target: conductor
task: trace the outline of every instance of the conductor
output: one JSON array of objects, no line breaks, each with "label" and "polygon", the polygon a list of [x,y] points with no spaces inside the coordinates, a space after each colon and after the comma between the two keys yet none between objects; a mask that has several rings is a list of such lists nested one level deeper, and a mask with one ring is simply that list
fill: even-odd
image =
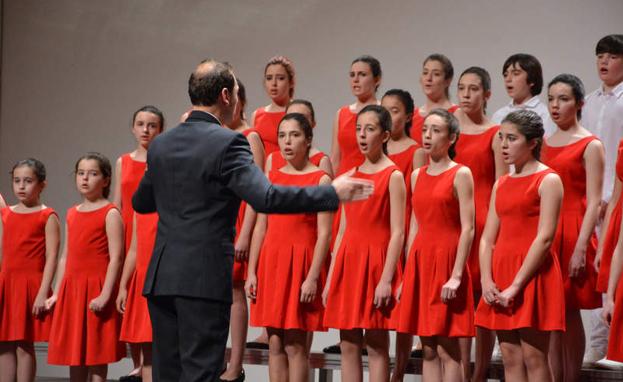
[{"label": "conductor", "polygon": [[221,126],[230,124],[237,101],[238,86],[232,69],[229,65],[211,60],[205,60],[199,64],[189,78],[188,91],[193,108],[186,121],[157,137],[150,146],[147,158],[147,169],[133,198],[133,206],[137,213],[159,212],[159,224],[153,254],[148,268],[143,294],[147,297],[153,332],[153,381],[219,381],[228,331],[230,306],[232,298],[232,280],[234,227],[240,201],[244,200],[260,213],[287,213],[337,210],[339,201],[368,198],[374,186],[365,181],[343,176],[334,180],[331,186],[302,188],[273,186],[254,163],[249,146],[244,136]]}]

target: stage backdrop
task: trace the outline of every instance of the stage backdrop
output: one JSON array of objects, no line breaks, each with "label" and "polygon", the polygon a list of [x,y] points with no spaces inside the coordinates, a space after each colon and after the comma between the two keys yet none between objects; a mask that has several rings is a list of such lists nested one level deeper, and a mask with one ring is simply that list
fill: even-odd
[{"label": "stage backdrop", "polygon": [[[594,47],[600,36],[621,31],[620,17],[623,13],[623,2],[617,0],[493,1],[373,1],[355,0],[333,1],[204,1],[200,0],[68,1],[3,0],[2,36],[0,143],[0,191],[10,203],[14,202],[8,173],[14,161],[31,156],[44,161],[50,178],[43,199],[64,217],[66,208],[79,201],[72,174],[75,158],[87,151],[101,151],[114,162],[119,155],[135,148],[130,126],[132,112],[146,104],[156,105],[164,111],[169,129],[176,125],[180,115],[188,108],[187,79],[197,63],[207,57],[230,62],[247,87],[249,102],[246,111],[248,118],[254,109],[270,102],[262,89],[263,66],[270,57],[279,53],[292,59],[296,68],[296,96],[312,100],[317,112],[316,145],[328,153],[331,142],[331,124],[338,108],[353,101],[347,77],[351,61],[360,54],[372,54],[382,62],[383,77],[378,96],[391,87],[410,90],[419,106],[424,100],[417,81],[423,59],[430,53],[444,53],[453,61],[456,75],[451,88],[452,100],[456,102],[456,80],[461,71],[472,65],[484,66],[492,75],[493,93],[488,109],[489,114],[508,102],[501,75],[503,61],[512,53],[525,52],[537,56],[543,65],[545,81],[562,72],[574,73],[584,80],[588,92],[599,86],[595,65]],[[314,349],[337,340],[335,335],[318,335]]]}]

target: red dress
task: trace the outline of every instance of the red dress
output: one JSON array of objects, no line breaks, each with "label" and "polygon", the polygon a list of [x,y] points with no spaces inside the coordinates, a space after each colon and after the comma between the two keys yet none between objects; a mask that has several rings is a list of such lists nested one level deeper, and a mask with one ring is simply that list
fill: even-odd
[{"label": "red dress", "polygon": [[356,137],[356,125],[357,113],[353,113],[350,109],[348,105],[339,109],[338,124],[338,136],[337,138],[340,151],[339,165],[336,176],[346,172],[352,168],[361,165],[364,161],[364,156],[360,152]]},{"label": "red dress", "polygon": [[[390,219],[390,204],[389,183],[391,174],[399,169],[392,165],[376,173],[368,174],[356,170],[355,177],[373,180],[375,185],[373,194],[366,200],[343,204],[347,224],[339,248],[335,253],[334,265],[325,313],[324,325],[328,327],[339,329],[393,329],[395,317],[392,317],[395,301],[388,307],[377,309],[373,304],[375,289],[380,279],[384,267],[391,234]],[[394,277],[392,283],[393,291],[397,286],[399,277]]]},{"label": "red dress", "polygon": [[606,358],[614,361],[623,362],[623,277],[620,276],[615,295],[615,302],[614,311],[612,317],[611,326],[609,336],[607,354]]},{"label": "red dress", "polygon": [[[540,197],[538,189],[544,177],[553,172],[550,168],[524,177],[512,177],[506,174],[498,179],[495,208],[499,219],[499,231],[493,252],[491,265],[493,280],[500,291],[504,291],[511,284],[522,264],[537,234],[540,214]],[[556,331],[565,329],[565,305],[562,275],[556,253],[550,251],[537,271],[515,298],[512,306],[505,308],[498,305],[488,305],[482,298],[476,310],[475,325],[493,330],[513,330],[523,328],[531,328],[542,331]]]},{"label": "red dress", "polygon": [[[424,122],[426,116],[422,116],[419,110],[419,108],[415,108],[413,112],[412,123],[411,128],[409,132],[409,136],[413,139],[420,145],[422,145],[422,129]],[[449,113],[453,113],[460,107],[457,105],[452,105],[447,109]]]},{"label": "red dress", "polygon": [[142,294],[144,284],[147,270],[155,242],[157,230],[158,218],[158,213],[152,213],[150,214],[135,214],[136,220],[137,241],[135,270],[129,282],[126,302],[126,306],[121,328],[120,339],[122,341],[132,343],[139,343],[152,342],[152,328],[146,299]]},{"label": "red dress", "polygon": [[472,285],[468,268],[464,270],[461,284],[457,292],[457,297],[447,304],[441,301],[441,291],[443,286],[452,276],[461,231],[460,210],[459,202],[454,195],[453,186],[456,173],[463,166],[457,165],[440,174],[432,175],[427,173],[427,165],[420,169],[413,192],[412,203],[418,227],[418,231],[410,251],[403,279],[402,294],[399,305],[400,313],[397,331],[422,336],[466,337],[475,335]]},{"label": "red dress", "polygon": [[479,244],[486,220],[489,208],[491,193],[495,180],[495,158],[492,149],[492,142],[499,130],[499,126],[493,126],[479,134],[465,134],[461,133],[456,145],[456,153],[455,161],[469,167],[472,173],[474,184],[475,226],[475,231],[470,254],[468,258],[468,262],[472,283],[473,290],[480,293],[481,289],[481,285],[479,259]]},{"label": "red dress", "polygon": [[47,208],[31,213],[17,213],[6,207],[1,210],[2,226],[2,259],[0,269],[0,342],[15,341],[39,342],[48,340],[52,318],[50,314],[33,315],[32,310],[35,299],[40,289],[46,257],[45,227],[51,215],[56,215],[53,209]]},{"label": "red dress", "polygon": [[[620,196],[616,203],[613,211],[612,211],[608,226],[603,240],[604,240],[602,256],[599,269],[596,289],[600,292],[606,293],[607,292],[611,261],[618,239],[622,215],[623,201],[623,197]],[[623,139],[619,143],[617,160],[615,170],[618,181],[623,182]],[[586,265],[590,265],[588,261]]]},{"label": "red dress", "polygon": [[[271,154],[271,170],[276,170],[280,169],[286,165],[287,163],[280,151]],[[322,159],[326,157],[324,153],[320,151],[313,155],[309,157],[309,161],[316,166],[319,167]]]},{"label": "red dress", "polygon": [[277,112],[267,112],[263,107],[255,110],[255,118],[253,122],[253,128],[259,135],[264,146],[266,156],[275,151],[279,150],[278,142],[277,138],[278,134],[278,124],[285,115],[285,111]]},{"label": "red dress", "polygon": [[552,250],[558,254],[565,288],[565,303],[567,308],[582,309],[595,309],[602,305],[601,294],[595,291],[597,273],[593,266],[597,245],[597,237],[594,231],[586,247],[586,266],[582,277],[569,278],[569,264],[577,242],[586,209],[586,172],[583,163],[583,155],[589,143],[598,138],[594,136],[589,136],[568,145],[557,147],[548,146],[547,139],[543,145],[541,156],[542,162],[557,172],[561,178],[564,188],[564,196],[556,236],[552,245]]},{"label": "red dress", "polygon": [[117,207],[111,203],[94,211],[80,212],[75,206],[69,209],[66,218],[68,239],[65,272],[58,291],[58,298],[55,308],[48,348],[48,363],[57,365],[86,366],[113,363],[118,361],[126,354],[124,345],[118,341],[121,319],[115,307],[116,290],[114,290],[108,303],[102,312],[95,313],[89,309],[89,302],[100,295],[105,278],[109,260],[108,244],[105,219],[109,211]]},{"label": "red dress", "polygon": [[[326,276],[321,274],[317,287],[316,299],[311,303],[300,303],[301,287],[311,267],[317,238],[317,213],[304,213],[302,214],[272,214],[268,215],[266,232],[260,254],[257,273],[258,282],[257,297],[251,305],[250,321],[252,326],[311,331],[325,330],[323,326],[323,310],[321,294]],[[295,186],[303,186],[318,185],[321,178],[327,174],[320,170],[305,174],[289,174],[276,170],[269,172],[269,179],[275,184]]]},{"label": "red dress", "polygon": [[136,191],[146,169],[146,162],[137,161],[133,159],[129,153],[128,153],[121,156],[121,213],[124,226],[124,235],[125,249],[124,254],[128,252],[132,236],[133,228],[133,221],[134,211],[132,207],[132,196]]}]

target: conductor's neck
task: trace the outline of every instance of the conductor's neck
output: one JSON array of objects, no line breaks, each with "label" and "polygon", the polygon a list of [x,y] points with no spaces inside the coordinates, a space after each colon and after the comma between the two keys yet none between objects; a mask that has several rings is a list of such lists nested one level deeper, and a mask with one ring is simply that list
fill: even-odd
[{"label": "conductor's neck", "polygon": [[199,106],[193,105],[192,110],[195,111],[199,111],[206,112],[212,115],[217,118],[220,124],[223,124],[223,112],[219,107],[215,105],[211,106]]}]

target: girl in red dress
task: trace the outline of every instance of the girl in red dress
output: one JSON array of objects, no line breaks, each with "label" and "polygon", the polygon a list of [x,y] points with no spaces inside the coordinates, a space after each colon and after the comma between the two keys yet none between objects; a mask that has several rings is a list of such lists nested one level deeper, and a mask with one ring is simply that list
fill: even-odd
[{"label": "girl in red dress", "polygon": [[[324,285],[324,266],[330,240],[332,214],[327,212],[318,214],[268,215],[260,214],[253,234],[247,281],[245,287],[248,296],[254,301],[251,306],[251,325],[267,328],[269,337],[269,373],[271,382],[284,380],[304,382],[308,380],[309,364],[308,332],[323,330],[323,309],[320,292]],[[308,160],[313,134],[311,125],[306,117],[296,112],[285,116],[279,126],[278,136],[281,154],[286,159],[286,165],[269,173],[269,179],[276,184],[303,186],[329,184],[332,178]]]},{"label": "girl in red dress", "polygon": [[595,227],[599,218],[602,190],[605,155],[603,144],[596,137],[579,124],[584,98],[584,88],[580,79],[570,74],[562,74],[555,77],[548,85],[548,105],[551,119],[557,126],[557,130],[545,140],[542,151],[542,162],[558,173],[563,183],[564,194],[560,220],[552,249],[558,254],[565,288],[566,332],[553,332],[550,341],[550,363],[555,380],[579,381],[585,346],[585,338],[580,309],[595,309],[602,305],[601,294],[595,290],[597,274],[592,265],[596,254],[597,241]]},{"label": "girl in red dress", "polygon": [[[242,364],[248,328],[248,307],[244,287],[247,271],[249,252],[252,234],[256,220],[256,212],[243,201],[240,206],[236,222],[236,234],[234,245],[233,290],[230,314],[230,326],[231,350],[227,368],[220,377],[223,381],[235,381],[244,373]],[[237,110],[234,111],[234,117],[231,123],[232,129],[243,134],[248,140],[255,164],[261,169],[264,164],[264,148],[259,134],[247,124],[244,110],[247,102],[245,87],[239,79],[237,81],[239,86]]]},{"label": "girl in red dress", "polygon": [[[603,225],[607,230],[603,238],[599,243],[600,247],[595,262],[595,269],[599,270],[597,290],[607,292],[602,313],[602,317],[606,324],[611,325],[606,359],[623,363],[623,291],[621,273],[623,266],[623,242],[623,236],[620,231],[623,205],[621,199],[621,191],[623,187],[623,140],[620,140],[618,148],[618,155],[616,165],[616,174],[613,192],[606,214]],[[598,258],[603,254],[601,263]],[[607,282],[607,289],[602,287]]]},{"label": "girl in red dress", "polygon": [[496,331],[499,339],[507,380],[551,381],[551,372],[548,362],[548,351],[551,332],[565,330],[564,290],[561,271],[557,256],[550,248],[555,236],[563,194],[563,187],[559,176],[538,160],[544,132],[542,119],[535,113],[526,109],[509,113],[501,124],[500,133],[503,157],[506,163],[514,165],[515,173],[502,176],[494,185],[487,219],[480,245],[480,263],[482,283],[482,298],[477,308],[475,320],[476,325]]},{"label": "girl in red dress", "polygon": [[[489,73],[485,69],[478,67],[470,67],[463,72],[459,78],[457,95],[461,107],[454,113],[459,122],[461,137],[457,143],[455,161],[470,168],[474,181],[475,227],[474,239],[468,261],[474,294],[474,301],[476,305],[480,299],[481,289],[478,249],[480,240],[487,216],[492,188],[495,181],[509,170],[502,157],[500,140],[496,138],[500,127],[494,124],[485,114],[487,102],[491,95],[491,82]],[[475,365],[473,376],[474,381],[485,381],[495,341],[495,333],[484,328],[476,327],[476,338]],[[461,338],[462,365],[466,381],[472,379],[472,373],[470,364],[471,338]]]},{"label": "girl in red dress", "polygon": [[[316,128],[315,113],[312,103],[310,101],[302,99],[295,99],[290,102],[286,110],[286,113],[299,113],[304,115],[308,120],[313,128]],[[333,177],[333,168],[329,157],[324,153],[318,149],[312,146],[309,152],[309,159],[311,163],[318,167],[330,176]],[[281,152],[278,151],[271,154],[267,157],[265,169],[268,174],[273,169],[279,169],[287,164]]]},{"label": "girl in red dress", "polygon": [[145,171],[146,165],[146,160],[148,147],[155,137],[163,131],[164,127],[164,117],[162,112],[154,106],[148,105],[140,108],[133,114],[131,130],[136,142],[136,147],[134,151],[125,154],[118,158],[116,162],[113,201],[120,210],[123,218],[124,225],[125,253],[128,250],[131,242],[133,217],[134,213],[132,208],[131,199]]},{"label": "girl in red dress", "polygon": [[380,105],[368,105],[359,112],[356,125],[357,141],[365,161],[354,170],[355,177],[372,180],[375,184],[374,192],[369,199],[342,205],[340,225],[332,256],[328,279],[323,295],[326,309],[324,323],[327,327],[340,329],[341,366],[342,380],[350,382],[363,380],[361,357],[364,335],[367,346],[370,381],[387,381],[389,377],[389,339],[388,330],[393,329],[395,319],[392,315],[395,303],[393,295],[399,281],[395,274],[404,242],[405,186],[403,175],[386,154],[386,144],[390,137],[392,121],[388,111]]},{"label": "girl in red dress", "polygon": [[140,375],[143,381],[152,382],[152,356],[151,352],[152,342],[152,328],[146,299],[142,295],[148,265],[152,254],[156,236],[158,221],[158,213],[144,214],[135,214],[132,226],[133,230],[130,247],[125,258],[118,294],[116,300],[116,306],[119,313],[123,314],[123,317],[119,339],[139,349],[140,359]]},{"label": "girl in red dress", "polygon": [[285,110],[293,96],[295,85],[295,72],[293,64],[287,57],[281,56],[275,56],[269,60],[265,67],[264,74],[264,88],[271,101],[270,105],[256,109],[252,116],[252,127],[260,136],[263,143],[266,155],[279,150],[277,139],[277,131],[279,122],[285,114]]},{"label": "girl in red dress", "polygon": [[60,232],[59,220],[54,210],[42,204],[40,200],[40,195],[46,185],[46,171],[44,165],[36,159],[26,159],[16,163],[11,171],[13,191],[19,202],[15,205],[1,208],[0,237],[1,242],[0,253],[0,372],[4,381],[34,381],[36,370],[36,360],[33,342],[43,342],[48,340],[52,316],[45,310],[45,300],[49,297],[59,248]]},{"label": "girl in red dress", "polygon": [[382,73],[380,62],[372,56],[365,55],[357,58],[352,62],[349,74],[351,90],[356,99],[354,103],[340,108],[336,114],[333,125],[333,135],[331,149],[331,162],[333,166],[333,173],[339,175],[363,163],[364,155],[360,152],[356,137],[356,121],[358,112],[368,105],[378,105],[376,94],[381,82]]},{"label": "girl in red dress", "polygon": [[436,108],[443,108],[452,113],[458,109],[458,105],[453,105],[449,99],[449,90],[453,77],[454,72],[452,63],[444,54],[431,54],[424,60],[421,74],[419,80],[422,91],[426,97],[426,101],[424,105],[414,110],[412,124],[407,134],[422,145],[422,127],[426,116],[428,112]]},{"label": "girl in red dress", "polygon": [[594,267],[598,272],[598,276],[596,286],[596,290],[606,294],[609,282],[609,276],[611,272],[611,262],[616,245],[618,241],[622,217],[623,199],[621,196],[623,188],[623,140],[620,140],[618,148],[618,153],[615,171],[616,172],[615,181],[611,198],[608,204],[602,225],[606,230],[598,244],[597,254],[594,263]]},{"label": "girl in red dress", "polygon": [[[128,253],[132,240],[134,216],[134,212],[132,208],[131,199],[145,171],[148,147],[155,137],[163,131],[165,123],[163,113],[154,106],[148,105],[140,108],[133,114],[131,130],[136,142],[136,149],[119,157],[116,162],[113,201],[120,210],[124,224],[124,254]],[[121,381],[127,380],[131,381],[133,377],[143,375],[141,368],[142,364],[141,359],[151,358],[150,355],[142,354],[142,350],[149,352],[152,345],[141,345],[131,342],[130,347],[134,368],[127,376],[121,377]],[[122,280],[121,291],[125,290],[133,269],[127,269],[126,280]],[[150,375],[151,371],[147,369],[145,376]],[[138,232],[148,232],[145,229]],[[142,311],[147,314],[146,310]]]},{"label": "girl in red dress", "polygon": [[450,381],[461,380],[461,353],[459,345],[459,337],[470,337],[474,335],[474,318],[472,285],[467,264],[474,233],[474,214],[473,181],[470,169],[453,161],[455,144],[459,136],[459,125],[455,117],[444,109],[433,109],[426,118],[423,127],[423,146],[430,159],[430,164],[414,171],[411,178],[413,192],[411,225],[408,240],[410,250],[400,291],[400,316],[397,331],[419,335],[423,346],[423,381],[445,380]]},{"label": "girl in red dress", "polygon": [[[619,228],[617,241],[610,265],[610,274],[608,280],[608,287],[602,313],[602,317],[610,329],[606,359],[618,362],[623,362],[623,279],[621,275],[623,271],[623,233],[622,235]],[[619,151],[619,156],[617,160],[617,173],[623,160],[621,155],[621,151]],[[620,146],[623,142],[622,140]]]},{"label": "girl in red dress", "polygon": [[[405,237],[407,237],[411,212],[410,176],[414,168],[418,168],[425,164],[427,159],[423,149],[413,140],[407,136],[406,132],[411,124],[414,102],[409,92],[399,89],[391,89],[384,94],[380,104],[390,112],[392,120],[392,127],[390,139],[387,143],[388,156],[402,172],[405,179],[406,186]],[[402,381],[407,363],[410,357],[413,343],[413,335],[406,333],[397,333],[396,340],[396,363],[392,375],[392,382]],[[403,269],[404,255],[408,249],[404,248],[399,265]]]},{"label": "girl in red dress", "polygon": [[65,246],[59,262],[54,294],[46,300],[46,308],[55,310],[48,347],[48,363],[56,365],[68,365],[70,369],[70,380],[74,382],[87,380],[101,382],[106,380],[107,364],[119,361],[125,354],[125,347],[118,341],[121,319],[115,307],[116,286],[122,263],[123,241],[123,224],[121,215],[114,204],[106,199],[110,191],[111,167],[109,160],[99,153],[88,153],[78,160],[75,167],[77,188],[83,199],[82,203],[69,209],[66,217]]}]

